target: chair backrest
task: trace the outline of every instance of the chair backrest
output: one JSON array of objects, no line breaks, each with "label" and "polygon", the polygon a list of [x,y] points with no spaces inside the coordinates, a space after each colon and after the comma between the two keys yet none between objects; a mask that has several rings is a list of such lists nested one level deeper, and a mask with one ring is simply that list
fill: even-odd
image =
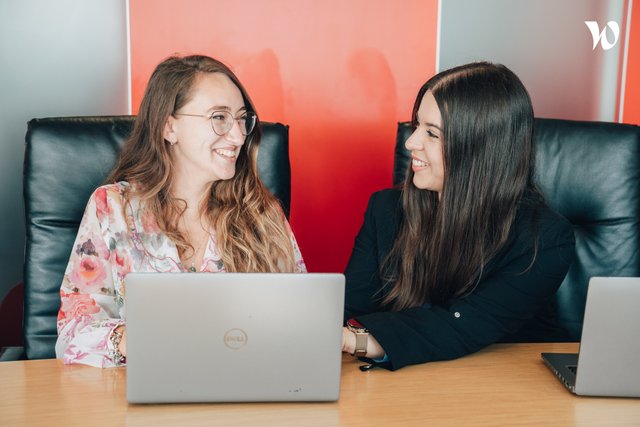
[{"label": "chair backrest", "polygon": [[[92,192],[101,185],[115,163],[119,151],[132,128],[135,116],[112,116],[108,117],[81,117],[34,119],[29,122],[26,137],[24,168],[24,194],[26,229],[26,243],[24,273],[24,340],[26,355],[29,359],[53,358],[56,338],[56,322],[60,301],[59,291],[65,269],[86,203]],[[279,199],[287,216],[290,208],[290,168],[288,148],[288,126],[277,123],[266,123],[262,122],[263,136],[258,155],[258,167],[260,175],[267,188]]]},{"label": "chair backrest", "polygon": [[[573,223],[576,240],[576,257],[556,296],[555,309],[562,326],[568,331],[572,340],[579,341],[581,333],[589,278],[595,276],[640,276],[640,126],[597,122],[587,122],[547,119],[535,119],[536,156],[536,180],[549,206]],[[394,185],[404,181],[409,162],[409,155],[403,144],[412,132],[409,122],[399,123],[394,158],[393,181]]]}]

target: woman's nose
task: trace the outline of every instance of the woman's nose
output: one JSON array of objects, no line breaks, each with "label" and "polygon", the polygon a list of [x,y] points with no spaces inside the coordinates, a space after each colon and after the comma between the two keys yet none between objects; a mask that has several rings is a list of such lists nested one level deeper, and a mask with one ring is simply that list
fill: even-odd
[{"label": "woman's nose", "polygon": [[225,137],[228,141],[237,146],[239,146],[243,144],[245,140],[245,136],[242,133],[240,129],[240,124],[238,120],[234,120],[232,127],[227,133]]},{"label": "woman's nose", "polygon": [[417,129],[413,131],[413,132],[405,142],[405,148],[410,151],[417,150],[421,150],[422,146],[419,142],[417,135]]}]

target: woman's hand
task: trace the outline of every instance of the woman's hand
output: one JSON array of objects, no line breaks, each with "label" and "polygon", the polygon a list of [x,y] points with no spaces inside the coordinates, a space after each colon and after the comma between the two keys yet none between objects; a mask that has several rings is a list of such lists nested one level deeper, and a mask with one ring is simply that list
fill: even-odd
[{"label": "woman's hand", "polygon": [[[374,359],[382,358],[386,352],[384,350],[375,338],[370,334],[369,334],[367,342],[367,351],[365,357],[369,358]],[[347,328],[343,326],[342,341],[342,351],[351,354],[355,351],[356,339],[355,333],[351,331]]]}]

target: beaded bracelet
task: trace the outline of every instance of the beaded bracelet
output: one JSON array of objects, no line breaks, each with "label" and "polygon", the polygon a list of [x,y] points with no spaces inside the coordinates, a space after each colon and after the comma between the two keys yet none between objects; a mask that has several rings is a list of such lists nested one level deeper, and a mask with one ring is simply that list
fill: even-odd
[{"label": "beaded bracelet", "polygon": [[120,365],[125,363],[126,359],[122,354],[119,349],[119,345],[121,341],[123,336],[119,331],[113,330],[112,334],[111,334],[110,338],[113,348],[111,355],[113,361],[116,365]]}]

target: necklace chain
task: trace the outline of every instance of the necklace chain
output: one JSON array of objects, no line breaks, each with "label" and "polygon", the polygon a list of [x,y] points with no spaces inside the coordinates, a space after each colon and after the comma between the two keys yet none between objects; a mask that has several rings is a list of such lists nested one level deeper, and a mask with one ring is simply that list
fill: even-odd
[{"label": "necklace chain", "polygon": [[191,264],[189,268],[187,269],[191,272],[196,272],[197,270],[195,266],[195,262],[193,260],[202,247],[207,243],[209,239],[209,235],[207,233],[207,235],[200,245],[195,249],[193,254],[191,258]]},{"label": "necklace chain", "polygon": [[[194,251],[191,257],[186,260],[187,261],[191,258],[191,265],[186,269],[190,272],[197,272],[194,259],[204,245],[208,243],[210,238],[210,233],[203,227],[201,222],[200,225],[206,232],[205,238],[203,239],[197,247],[194,247]],[[183,215],[182,219],[185,226],[185,231],[190,241],[191,237],[187,229],[185,220]]]}]

